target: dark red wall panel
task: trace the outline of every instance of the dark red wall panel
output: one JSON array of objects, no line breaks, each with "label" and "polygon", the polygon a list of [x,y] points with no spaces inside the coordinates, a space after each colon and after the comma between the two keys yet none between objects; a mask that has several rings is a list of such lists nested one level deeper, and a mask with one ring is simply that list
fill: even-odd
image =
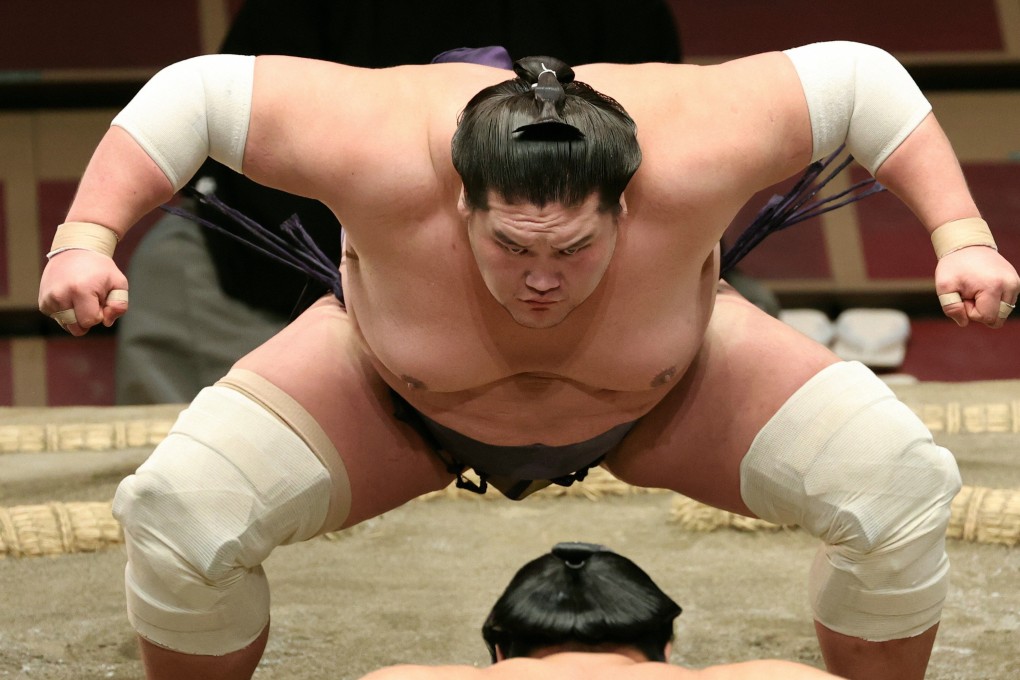
[{"label": "dark red wall panel", "polygon": [[200,27],[197,0],[176,0],[172,2],[141,2],[133,0],[5,0],[0,5],[0,70],[82,69],[93,68],[147,68],[160,67],[201,53]]},{"label": "dark red wall panel", "polygon": [[847,2],[840,3],[799,0],[669,0],[675,13],[683,44],[684,55],[687,59],[750,54],[826,40],[853,40],[876,45],[895,53],[912,52],[971,52],[1002,51],[1004,47],[995,0],[972,0],[968,2],[937,2],[937,9],[930,0],[898,0],[877,5]]},{"label": "dark red wall panel", "polygon": [[48,406],[68,406],[81,405],[106,406],[115,404],[115,337],[108,335],[94,335],[81,338],[49,338],[46,343],[46,377]]}]

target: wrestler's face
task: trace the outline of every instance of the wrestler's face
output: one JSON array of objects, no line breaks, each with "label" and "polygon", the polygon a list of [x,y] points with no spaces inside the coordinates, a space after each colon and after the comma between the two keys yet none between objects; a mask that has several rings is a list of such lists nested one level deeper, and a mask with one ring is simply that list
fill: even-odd
[{"label": "wrestler's face", "polygon": [[598,210],[598,198],[594,195],[580,205],[569,207],[558,204],[540,206],[524,203],[509,203],[493,194],[487,210],[469,209],[461,196],[460,208],[467,221],[469,241],[483,279],[490,293],[511,315],[517,323],[530,328],[548,328],[560,323],[596,289],[608,267],[616,244],[618,220],[616,213]]}]

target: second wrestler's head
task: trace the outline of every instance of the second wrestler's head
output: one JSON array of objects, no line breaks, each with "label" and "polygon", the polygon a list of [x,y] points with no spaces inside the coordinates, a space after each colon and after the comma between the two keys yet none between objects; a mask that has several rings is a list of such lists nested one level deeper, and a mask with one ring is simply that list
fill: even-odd
[{"label": "second wrestler's head", "polygon": [[530,562],[520,569],[495,604],[481,631],[494,661],[516,657],[540,657],[551,653],[573,651],[626,653],[639,655],[650,661],[666,661],[672,639],[674,621],[682,609],[634,562],[601,546],[584,543],[560,543],[549,553]]}]

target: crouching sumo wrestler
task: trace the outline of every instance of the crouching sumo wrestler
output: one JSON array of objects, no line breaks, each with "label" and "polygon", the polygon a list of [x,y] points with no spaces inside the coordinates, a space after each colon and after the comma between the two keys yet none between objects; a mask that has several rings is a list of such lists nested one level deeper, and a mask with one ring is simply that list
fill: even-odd
[{"label": "crouching sumo wrestler", "polygon": [[823,541],[808,587],[828,670],[859,679],[923,677],[949,582],[943,533],[960,479],[952,457],[868,369],[837,357],[719,285],[719,238],[747,199],[842,145],[915,212],[937,247],[936,290],[954,321],[1001,327],[1016,301],[1020,281],[981,220],[948,141],[916,86],[888,53],[855,43],[825,43],[708,66],[649,64],[570,67],[549,57],[522,59],[512,80],[500,69],[465,63],[369,70],[285,57],[205,56],[166,68],[119,114],[91,160],[43,276],[39,306],[77,336],[126,312],[128,282],[106,252],[144,213],[173,195],[209,155],[267,185],[320,199],[346,228],[341,284],[196,398],[165,441],[117,493],[114,509],[126,532],[128,604],[149,677],[249,677],[269,635],[269,594],[261,563],[276,546],[355,524],[450,483],[466,466],[513,499],[550,482],[570,483],[598,464],[633,484],[669,488],[723,509],[800,525]]}]

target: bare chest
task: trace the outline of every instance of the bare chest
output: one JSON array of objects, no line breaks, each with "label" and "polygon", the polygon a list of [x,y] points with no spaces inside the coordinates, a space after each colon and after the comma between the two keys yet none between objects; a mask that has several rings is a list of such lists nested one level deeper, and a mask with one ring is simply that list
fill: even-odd
[{"label": "bare chest", "polygon": [[689,262],[666,259],[653,248],[626,245],[615,254],[613,263],[599,287],[560,324],[539,330],[520,325],[493,298],[482,280],[467,243],[452,235],[432,234],[409,246],[400,258],[372,258],[361,255],[345,264],[344,282],[349,311],[381,373],[399,388],[434,394],[507,391],[509,401],[519,401],[520,392],[559,393],[566,392],[643,392],[671,384],[684,370],[699,347],[711,308],[715,285],[714,260],[703,253]]}]

